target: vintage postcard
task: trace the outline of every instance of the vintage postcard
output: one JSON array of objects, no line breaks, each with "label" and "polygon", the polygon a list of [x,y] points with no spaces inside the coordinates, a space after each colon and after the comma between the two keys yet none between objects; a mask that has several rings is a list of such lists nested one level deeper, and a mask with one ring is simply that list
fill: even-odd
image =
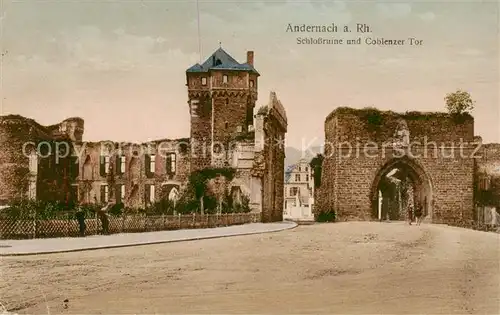
[{"label": "vintage postcard", "polygon": [[397,1],[121,0],[0,0],[0,314],[317,314],[500,314],[500,66],[500,5],[498,1]]}]

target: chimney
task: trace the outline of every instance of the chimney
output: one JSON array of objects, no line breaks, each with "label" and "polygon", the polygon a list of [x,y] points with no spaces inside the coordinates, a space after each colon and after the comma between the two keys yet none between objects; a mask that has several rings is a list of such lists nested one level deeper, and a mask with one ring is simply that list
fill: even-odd
[{"label": "chimney", "polygon": [[247,51],[247,63],[252,66],[254,65],[254,52],[252,51]]}]

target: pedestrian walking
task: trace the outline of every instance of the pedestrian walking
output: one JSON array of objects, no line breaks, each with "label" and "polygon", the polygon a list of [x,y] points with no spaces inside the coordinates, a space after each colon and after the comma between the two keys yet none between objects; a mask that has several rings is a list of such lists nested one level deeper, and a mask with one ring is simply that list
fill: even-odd
[{"label": "pedestrian walking", "polygon": [[86,225],[85,220],[85,214],[84,212],[80,207],[76,213],[76,217],[79,225],[79,234],[81,237],[85,236]]},{"label": "pedestrian walking", "polygon": [[409,205],[407,214],[408,216],[408,221],[409,225],[412,225],[413,215],[413,205]]},{"label": "pedestrian walking", "polygon": [[421,204],[417,204],[417,206],[415,210],[415,213],[416,225],[420,225],[421,221],[422,213],[422,206]]},{"label": "pedestrian walking", "polygon": [[108,213],[107,213],[113,204],[110,200],[103,208],[101,208],[98,212],[98,216],[101,222],[102,228],[102,234],[106,234],[105,235],[109,234],[109,220]]}]

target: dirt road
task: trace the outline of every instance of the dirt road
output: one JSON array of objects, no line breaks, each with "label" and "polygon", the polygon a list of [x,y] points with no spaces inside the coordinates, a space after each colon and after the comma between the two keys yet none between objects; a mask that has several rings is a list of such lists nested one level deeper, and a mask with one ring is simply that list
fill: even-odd
[{"label": "dirt road", "polygon": [[[184,313],[288,313],[429,314],[500,314],[500,239],[498,234],[432,225],[410,226],[399,223],[381,223],[353,222],[304,226],[278,233],[116,249],[25,257],[3,257],[1,265],[0,301],[11,311],[22,314],[63,314]],[[69,300],[67,309],[62,306],[64,298]]]}]

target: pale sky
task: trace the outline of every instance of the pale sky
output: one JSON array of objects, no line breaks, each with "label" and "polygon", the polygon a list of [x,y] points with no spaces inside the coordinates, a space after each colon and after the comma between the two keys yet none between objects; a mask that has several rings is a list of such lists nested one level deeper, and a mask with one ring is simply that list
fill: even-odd
[{"label": "pale sky", "polygon": [[[240,62],[245,62],[247,49],[255,51],[255,67],[260,73],[258,107],[267,103],[270,91],[275,91],[286,109],[289,121],[288,144],[300,148],[302,140],[324,139],[324,117],[338,106],[364,107],[370,106],[397,111],[444,111],[444,95],[460,88],[469,91],[477,103],[474,111],[476,132],[487,142],[500,142],[499,65],[499,5],[497,1],[414,2],[322,1],[199,1],[203,62],[222,43],[222,47]],[[196,1],[116,1],[92,0],[86,1],[0,0],[2,4],[2,27],[1,50],[4,54],[2,68],[2,114],[18,114],[32,118],[43,124],[52,124],[74,115],[85,119],[84,140],[146,141],[151,139],[189,137],[189,122],[185,70],[199,60]],[[331,33],[302,34],[285,32],[288,24],[346,24],[367,23],[373,32],[362,36],[406,39],[411,36],[424,40],[422,46],[382,47],[365,46],[296,45],[296,37],[321,37],[356,38],[357,34]]]}]

